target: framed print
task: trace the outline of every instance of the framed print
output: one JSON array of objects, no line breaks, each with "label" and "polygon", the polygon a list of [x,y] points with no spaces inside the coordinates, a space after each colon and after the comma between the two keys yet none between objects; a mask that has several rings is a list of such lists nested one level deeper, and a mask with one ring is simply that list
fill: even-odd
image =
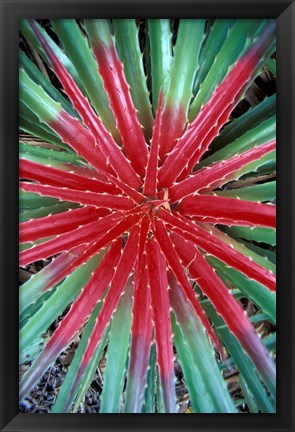
[{"label": "framed print", "polygon": [[[294,2],[258,2],[254,0],[238,4],[218,1],[200,2],[72,2],[2,2],[3,115],[2,163],[2,309],[1,430],[130,430],[211,430],[246,429],[292,430],[293,390],[292,300],[293,265],[293,155],[292,148],[294,101]],[[19,265],[19,284],[15,275]]]}]

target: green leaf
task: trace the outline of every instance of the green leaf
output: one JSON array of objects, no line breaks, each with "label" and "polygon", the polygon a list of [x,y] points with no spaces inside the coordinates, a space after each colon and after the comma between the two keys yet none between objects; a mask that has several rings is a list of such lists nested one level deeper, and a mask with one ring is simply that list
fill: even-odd
[{"label": "green leaf", "polygon": [[238,288],[244,295],[252,300],[261,310],[267,314],[272,322],[276,324],[276,294],[270,291],[262,285],[248,278],[236,270],[228,267],[223,263],[217,259],[211,256],[206,256],[207,261],[216,269],[218,275],[225,283],[229,288]]},{"label": "green leaf", "polygon": [[210,98],[215,88],[220,84],[236,61],[237,61],[254,42],[258,32],[262,29],[266,22],[261,20],[245,19],[238,19],[228,31],[228,33],[219,52],[217,52],[213,63],[209,71],[203,81],[199,86],[199,90],[193,102],[190,107],[189,118],[191,122],[194,119],[202,107]]},{"label": "green leaf", "polygon": [[[270,175],[274,176],[276,172],[276,158],[274,154],[274,157],[268,161],[264,161],[266,162],[258,168],[257,171],[256,177],[258,177],[262,175],[267,175],[272,174]],[[254,176],[255,178],[255,175]]]},{"label": "green leaf", "polygon": [[276,264],[276,254],[273,252],[269,250],[258,246],[246,241],[241,240],[241,244],[242,242],[246,247],[254,252],[259,255],[265,258],[271,263],[275,266]]},{"label": "green leaf", "polygon": [[276,332],[275,332],[271,334],[270,334],[263,339],[263,342],[270,352],[271,351],[275,351],[276,349]]},{"label": "green leaf", "polygon": [[148,30],[150,49],[151,72],[152,82],[153,108],[154,113],[156,113],[160,89],[162,88],[164,96],[166,95],[168,90],[172,63],[172,47],[171,40],[170,19],[150,19],[148,22]]},{"label": "green leaf", "polygon": [[35,340],[31,345],[27,347],[28,348],[21,353],[20,352],[19,364],[23,364],[27,362],[33,362],[37,357],[43,349],[45,343],[44,338],[40,337]]},{"label": "green leaf", "polygon": [[25,143],[19,142],[19,148],[20,154],[34,156],[42,158],[45,160],[54,161],[65,163],[70,163],[78,166],[82,164],[83,160],[75,154],[70,154],[67,152],[44,148],[37,145],[30,145]]},{"label": "green leaf", "polygon": [[[87,40],[83,35],[76,21],[72,19],[60,19],[51,21],[54,30],[60,39],[68,55],[76,70],[86,92],[85,93],[99,116],[106,127],[117,141],[119,137],[114,117],[109,105],[109,101],[100,76],[97,69],[97,65],[92,52],[88,44]],[[75,79],[77,83],[79,82]]]},{"label": "green leaf", "polygon": [[256,184],[251,186],[220,191],[215,191],[214,194],[226,197],[240,198],[240,199],[259,202],[264,202],[273,201],[276,197],[276,181],[273,181],[262,184]]},{"label": "green leaf", "polygon": [[270,174],[275,175],[276,167],[276,151],[272,151],[256,161],[248,164],[236,172],[236,180],[244,180],[250,178],[252,183],[255,178],[265,174]]},{"label": "green leaf", "polygon": [[78,203],[59,202],[51,206],[42,207],[31,210],[24,210],[19,216],[19,223],[24,222],[29,220],[32,219],[45,217],[51,214],[57,214],[66,211],[71,208],[73,209],[79,207]]},{"label": "green leaf", "polygon": [[129,281],[125,292],[122,296],[118,304],[117,309],[113,316],[110,328],[108,349],[106,357],[106,367],[104,377],[104,383],[101,398],[101,404],[100,413],[120,413],[121,409],[121,402],[124,380],[127,368],[127,357],[129,349],[130,336],[131,332],[132,314],[132,298],[133,286],[131,281]]},{"label": "green leaf", "polygon": [[146,139],[150,139],[152,133],[153,119],[147,86],[145,73],[144,73],[142,53],[141,53],[139,44],[138,31],[135,21],[132,19],[114,19],[113,23],[116,45],[120,58],[124,66],[124,71],[127,81],[130,86],[131,95],[135,106],[138,112],[138,118],[142,126],[143,126]]},{"label": "green leaf", "polygon": [[47,123],[51,121],[56,121],[62,108],[60,103],[55,101],[46,93],[42,87],[34,82],[23,69],[20,69],[20,73],[19,77],[20,81],[20,99],[24,104],[28,106],[33,113],[38,117],[40,122]]},{"label": "green leaf", "polygon": [[249,388],[246,382],[240,374],[239,380],[241,387],[243,393],[245,397],[250,413],[257,413],[259,412],[258,408],[256,404],[255,398],[249,389]]},{"label": "green leaf", "polygon": [[163,389],[161,383],[159,372],[158,364],[156,362],[156,401],[157,413],[165,414],[166,413],[165,408],[165,406],[163,394]]},{"label": "green leaf", "polygon": [[155,396],[156,368],[156,350],[154,342],[151,346],[150,356],[149,363],[147,378],[147,385],[145,393],[145,399],[142,411],[142,413],[155,413]]},{"label": "green leaf", "polygon": [[93,379],[94,375],[107,343],[109,327],[106,327],[103,336],[94,353],[92,360],[87,366],[85,371],[83,375],[82,383],[81,383],[77,393],[73,407],[73,412],[77,412],[79,406],[86,394]]},{"label": "green leaf", "polygon": [[57,288],[53,295],[48,299],[31,319],[26,324],[20,331],[19,337],[20,345],[20,352],[28,347],[37,338],[46,331],[49,326],[66,308],[76,297],[80,291],[90,278],[92,271],[96,268],[102,257],[101,255],[96,255],[85,264],[81,266],[68,276]]},{"label": "green leaf", "polygon": [[268,119],[262,122],[257,126],[243,134],[232,142],[226,145],[221,149],[217,151],[200,162],[197,167],[198,169],[204,166],[207,166],[212,163],[217,161],[226,160],[235,155],[239,153],[244,152],[256,146],[267,143],[276,138],[276,116],[273,116]]},{"label": "green leaf", "polygon": [[[50,156],[50,150],[46,152],[41,152],[36,151],[28,152],[29,151],[23,152],[21,146],[20,149],[19,158],[31,161],[40,165],[53,167],[60,170],[61,172],[64,171],[66,172],[71,171],[67,165],[67,163],[62,161],[57,160],[46,156],[46,153]],[[74,156],[72,160],[76,161],[76,165],[78,165],[77,161],[80,159]],[[37,145],[35,147],[38,149]],[[57,153],[59,152],[55,152],[53,153]],[[20,163],[21,165],[21,160]]]},{"label": "green leaf", "polygon": [[[260,265],[273,272],[274,274],[276,271],[276,265],[271,262],[264,256],[260,254],[255,252],[255,251],[248,247],[248,244],[244,244],[244,242],[238,240],[233,236],[229,236],[217,229],[213,227],[210,228],[214,232],[214,236],[215,235],[227,244],[231,245],[235,249],[241,253],[249,257],[254,261]],[[208,229],[208,225],[206,228]]]},{"label": "green leaf", "polygon": [[74,117],[78,117],[77,113],[72,106],[61,94],[51,83],[51,82],[44,77],[44,76],[30,59],[26,56],[24,52],[20,50],[19,57],[20,65],[36,83],[41,85],[48,95],[57,102],[61,103],[62,107],[69,113]]},{"label": "green leaf", "polygon": [[270,72],[271,72],[274,77],[276,77],[276,60],[270,57],[266,60],[265,65]]},{"label": "green leaf", "polygon": [[195,364],[195,360],[190,351],[180,327],[177,322],[174,314],[172,314],[172,325],[174,336],[174,343],[177,349],[178,356],[185,378],[185,384],[190,396],[190,402],[194,413],[209,413],[213,412],[213,403],[211,398],[207,391],[199,371]]},{"label": "green leaf", "polygon": [[192,95],[193,84],[196,72],[199,66],[198,59],[204,35],[205,20],[184,19],[180,21],[178,30],[177,39],[174,51],[174,58],[170,76],[171,76],[169,88],[167,96],[167,104],[173,108],[179,107],[179,104],[187,115],[189,105]]},{"label": "green leaf", "polygon": [[276,94],[266,98],[261,102],[257,105],[251,108],[239,117],[234,119],[222,129],[221,134],[215,139],[211,145],[211,149],[215,151],[221,148],[225,145],[233,141],[258,125],[263,121],[274,115],[276,111]]},{"label": "green leaf", "polygon": [[[69,58],[62,50],[53,40],[43,28],[36,22],[35,23],[38,29],[55,54],[64,66],[79,85],[82,91],[83,89],[82,83],[79,78],[79,74],[72,63]],[[30,46],[37,51],[48,66],[48,67],[52,69],[51,63],[44,50],[35,33],[27,20],[23,19],[20,22],[20,31],[25,37]]]},{"label": "green leaf", "polygon": [[206,77],[213,63],[225,40],[228,35],[229,30],[232,26],[236,20],[228,19],[216,19],[213,23],[209,30],[209,34],[204,42],[200,55],[199,61],[200,65],[199,69],[197,72],[193,90],[195,96],[198,91],[200,86]]},{"label": "green leaf", "polygon": [[[81,339],[68,370],[65,378],[62,384],[56,400],[52,408],[52,413],[63,413],[71,387],[71,385],[76,376],[78,370],[86,347],[92,332],[96,320],[100,311],[102,304],[101,300],[93,310],[85,328]],[[79,405],[90,385],[94,374],[107,341],[108,330],[106,330],[102,339],[101,343],[100,343],[92,360],[88,366],[82,378],[81,386],[79,388],[75,401],[75,406],[74,411],[76,411]]]},{"label": "green leaf", "polygon": [[236,237],[244,239],[249,240],[255,241],[259,243],[266,243],[275,246],[276,244],[276,231],[270,228],[264,228],[256,227],[252,228],[236,226],[229,228],[225,228],[226,232],[231,235],[232,233]]},{"label": "green leaf", "polygon": [[52,130],[48,128],[45,124],[39,122],[39,118],[34,114],[32,112],[21,100],[19,106],[20,107],[19,124],[20,129],[34,136],[38,137],[46,142],[56,145],[61,148],[67,150],[68,152],[72,150],[65,144],[60,140],[60,138],[55,135]]},{"label": "green leaf", "polygon": [[262,412],[267,413],[275,412],[274,408],[268,398],[265,390],[256,373],[255,369],[250,360],[235,337],[231,334],[223,320],[216,312],[214,308],[211,304],[208,304],[205,309],[212,321],[226,348],[232,357],[240,373],[247,383],[255,399],[257,405],[258,405]]},{"label": "green leaf", "polygon": [[35,313],[41,308],[43,304],[54,292],[56,288],[51,289],[53,290],[49,290],[45,292],[39,297],[35,303],[31,304],[20,313],[19,321],[19,325],[21,329]]},{"label": "green leaf", "polygon": [[49,197],[43,197],[35,193],[27,192],[20,190],[19,193],[19,203],[20,211],[36,209],[38,209],[42,207],[55,205],[56,204],[61,202],[57,199]]},{"label": "green leaf", "polygon": [[20,244],[19,245],[19,252],[24,251],[24,250],[32,248],[34,246],[42,243],[53,238],[52,235],[51,237],[47,237],[40,239],[37,240],[33,242],[28,242]]},{"label": "green leaf", "polygon": [[[176,338],[175,342],[185,343],[190,351],[193,361],[190,367],[195,367],[198,372],[196,388],[193,391],[199,390],[198,394],[193,396],[197,398],[196,409],[204,410],[209,409],[209,412],[227,413],[228,412],[232,413],[236,411],[221,375],[215,359],[213,347],[211,346],[200,319],[196,315],[192,306],[185,296],[183,292],[177,284],[172,287],[170,282],[170,295],[171,305],[175,313],[178,322],[182,331],[183,337]],[[185,377],[190,386],[190,376]],[[183,371],[185,375],[187,368],[184,368]],[[184,358],[182,364],[185,365]],[[175,349],[179,349],[177,345]]]}]

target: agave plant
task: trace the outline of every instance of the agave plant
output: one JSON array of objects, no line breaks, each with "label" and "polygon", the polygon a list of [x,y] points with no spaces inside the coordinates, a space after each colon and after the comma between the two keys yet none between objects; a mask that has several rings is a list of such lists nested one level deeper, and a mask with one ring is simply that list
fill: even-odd
[{"label": "agave plant", "polygon": [[[192,412],[236,413],[239,402],[231,396],[224,374],[231,367],[238,374],[242,400],[252,412],[275,412],[275,262],[274,255],[276,216],[275,193],[275,95],[269,97],[233,119],[232,110],[242,105],[251,82],[267,69],[275,75],[275,22],[271,20],[148,20],[140,21],[131,20],[55,20],[47,22],[21,21],[22,46],[26,48],[20,51],[20,128],[49,145],[20,144],[20,267],[30,270],[32,263],[41,263],[41,269],[20,287],[20,362],[30,365],[20,381],[20,400],[24,400],[47,370],[78,334],[81,339],[52,408],[52,412],[77,412],[103,356],[105,362],[99,412],[177,412],[174,362],[180,364]],[[268,322],[269,336],[261,339],[262,324]],[[253,304],[255,313],[248,315],[244,305]],[[59,322],[54,331],[47,332],[53,322]]]}]

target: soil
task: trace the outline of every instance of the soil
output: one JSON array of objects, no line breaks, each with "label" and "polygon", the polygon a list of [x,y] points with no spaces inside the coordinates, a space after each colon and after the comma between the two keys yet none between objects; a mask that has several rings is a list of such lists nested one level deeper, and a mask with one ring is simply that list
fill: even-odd
[{"label": "soil", "polygon": [[[24,400],[19,407],[20,413],[50,413],[51,408],[55,401],[60,387],[67,373],[69,356],[71,358],[73,351],[72,344],[66,351],[62,353],[55,363],[48,369],[38,384]],[[98,413],[100,405],[100,395],[102,391],[103,381],[104,357],[96,371],[90,387],[83,401],[79,406],[78,413]],[[177,404],[179,413],[191,413],[189,395],[186,388],[181,367],[179,363],[175,361],[176,390]],[[238,371],[235,369],[230,369],[224,374],[230,393],[234,401],[242,401],[237,407],[240,413],[245,413],[249,412],[247,405],[244,403],[238,377]],[[20,377],[29,368],[29,364],[21,365],[20,372]]]}]

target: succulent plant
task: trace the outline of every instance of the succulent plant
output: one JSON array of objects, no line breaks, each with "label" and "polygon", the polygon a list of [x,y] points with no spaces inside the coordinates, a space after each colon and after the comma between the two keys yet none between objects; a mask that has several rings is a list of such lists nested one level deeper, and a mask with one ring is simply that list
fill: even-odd
[{"label": "succulent plant", "polygon": [[[74,412],[78,410],[102,357],[106,358],[99,412],[149,413],[154,412],[177,413],[174,362],[180,363],[192,412],[236,413],[238,402],[232,398],[223,373],[229,368],[238,371],[242,397],[251,412],[275,412],[275,260],[274,256],[276,217],[275,194],[275,95],[270,96],[244,112],[233,117],[233,110],[242,104],[247,90],[270,62],[274,75],[275,20],[147,20],[140,22],[133,20],[98,20],[52,20],[48,26],[33,20],[21,22],[22,43],[25,48],[20,51],[20,129],[47,142],[47,146],[20,143],[20,267],[29,270],[32,263],[43,263],[43,267],[20,287],[20,362],[30,364],[20,383],[20,400],[24,400],[46,371],[78,334],[81,338],[51,412]],[[257,323],[266,323],[272,331],[262,340]],[[255,304],[255,314],[248,316],[244,304]],[[61,316],[54,331],[49,334],[48,329]]]}]

